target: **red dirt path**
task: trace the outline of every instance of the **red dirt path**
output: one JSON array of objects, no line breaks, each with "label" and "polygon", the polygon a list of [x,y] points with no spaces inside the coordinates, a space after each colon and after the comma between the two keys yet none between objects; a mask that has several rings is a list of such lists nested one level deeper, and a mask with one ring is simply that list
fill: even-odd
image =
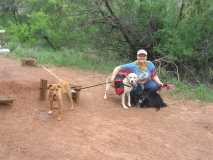
[{"label": "red dirt path", "polygon": [[[80,100],[80,106],[71,111],[67,109],[67,102],[64,107],[64,115],[62,121],[57,121],[55,115],[51,116],[47,114],[49,104],[45,101],[39,101],[39,84],[40,78],[49,79],[47,80],[54,83],[55,79],[45,71],[38,67],[22,67],[19,62],[2,56],[0,58],[0,95],[14,96],[16,100],[12,106],[0,105],[0,160],[213,160],[213,104],[206,104],[197,102],[182,100],[176,100],[163,96],[169,107],[161,109],[158,113],[154,108],[132,108],[128,110],[122,109],[120,103],[120,97],[112,94],[107,101],[103,99],[104,90],[103,86],[82,90]],[[52,71],[62,78],[70,80],[75,84],[86,86],[105,81],[106,76],[98,73],[61,67],[51,67]]]}]

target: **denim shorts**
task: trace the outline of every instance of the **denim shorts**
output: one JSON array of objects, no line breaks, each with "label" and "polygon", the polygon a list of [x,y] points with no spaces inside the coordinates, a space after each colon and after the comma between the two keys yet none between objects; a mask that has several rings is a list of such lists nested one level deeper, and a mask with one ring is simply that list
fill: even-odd
[{"label": "denim shorts", "polygon": [[134,87],[132,91],[133,93],[133,95],[141,95],[142,94],[144,90],[155,91],[159,89],[160,87],[160,85],[156,82],[153,80],[149,80],[149,81],[142,85],[140,84],[138,84]]},{"label": "denim shorts", "polygon": [[144,84],[144,89],[146,90],[155,91],[159,89],[160,87],[160,86],[157,82],[153,80],[150,80]]}]

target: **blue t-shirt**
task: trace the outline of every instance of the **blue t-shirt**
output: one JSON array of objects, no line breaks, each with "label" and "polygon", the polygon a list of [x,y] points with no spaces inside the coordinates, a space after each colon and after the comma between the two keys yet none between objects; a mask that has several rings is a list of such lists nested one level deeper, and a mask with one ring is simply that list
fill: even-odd
[{"label": "blue t-shirt", "polygon": [[124,69],[128,69],[130,70],[137,75],[138,75],[138,77],[142,80],[146,78],[152,79],[150,78],[153,77],[156,73],[155,65],[150,61],[146,61],[145,64],[146,64],[145,67],[141,68],[138,63],[137,61],[130,63],[121,65],[122,68]]}]

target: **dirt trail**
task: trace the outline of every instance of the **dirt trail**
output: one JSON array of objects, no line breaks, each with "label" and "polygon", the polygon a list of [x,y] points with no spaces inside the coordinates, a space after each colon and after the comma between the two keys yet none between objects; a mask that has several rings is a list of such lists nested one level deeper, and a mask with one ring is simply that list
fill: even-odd
[{"label": "dirt trail", "polygon": [[[45,101],[39,101],[39,84],[40,78],[44,78],[51,82],[56,80],[45,71],[37,67],[22,67],[19,62],[0,56],[0,95],[8,95],[13,96],[17,99],[12,106],[0,105],[0,160],[213,160],[213,104],[204,104],[191,101],[175,100],[164,96],[165,100],[170,106],[162,109],[158,112],[153,108],[132,108],[129,110],[122,109],[120,105],[120,97],[112,93],[110,97],[107,101],[103,99],[104,86],[82,90],[80,100],[80,106],[75,108],[73,111],[68,110],[67,102],[64,107],[64,114],[62,122],[57,121],[55,116],[48,116],[48,103]],[[105,81],[106,75],[62,67],[51,67],[52,71],[62,78],[70,80],[74,83],[85,86]]]}]

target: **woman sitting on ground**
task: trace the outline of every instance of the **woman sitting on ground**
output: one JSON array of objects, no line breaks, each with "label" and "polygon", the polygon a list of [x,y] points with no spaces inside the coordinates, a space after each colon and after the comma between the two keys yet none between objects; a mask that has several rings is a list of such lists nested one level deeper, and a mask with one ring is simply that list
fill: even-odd
[{"label": "woman sitting on ground", "polygon": [[159,89],[163,84],[157,75],[155,66],[152,62],[147,60],[147,51],[143,49],[141,49],[137,51],[137,60],[131,63],[121,65],[116,67],[113,71],[111,81],[114,82],[116,76],[121,69],[125,69],[130,70],[134,73],[138,75],[139,79],[138,84],[133,90],[133,95],[136,94],[138,95],[142,93],[143,91],[144,90],[155,91]]}]

